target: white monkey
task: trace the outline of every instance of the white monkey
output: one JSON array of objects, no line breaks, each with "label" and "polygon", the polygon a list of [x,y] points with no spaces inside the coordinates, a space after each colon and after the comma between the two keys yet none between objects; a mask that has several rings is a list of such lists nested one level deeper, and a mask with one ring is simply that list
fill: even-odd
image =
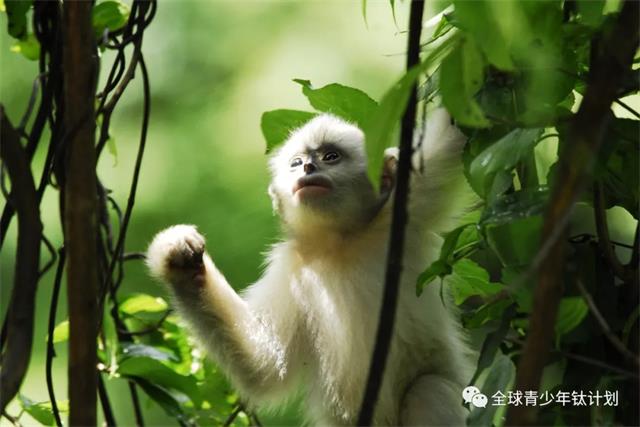
[{"label": "white monkey", "polygon": [[[394,150],[387,150],[379,194],[367,180],[363,133],[359,128],[331,115],[320,115],[295,131],[269,161],[273,179],[268,191],[283,224],[285,239],[271,248],[265,274],[239,297],[205,251],[205,241],[193,225],[175,225],[156,235],[147,252],[147,263],[153,275],[168,284],[176,308],[209,353],[230,378],[242,397],[252,405],[273,406],[299,391],[304,394],[306,419],[317,425],[355,425],[370,365],[381,303],[389,233],[396,161]],[[465,137],[453,126],[445,110],[435,110],[427,123],[426,136],[418,155],[424,158],[424,169],[412,172],[407,230],[395,330],[373,421],[378,425],[464,425],[465,413],[460,395],[470,376],[467,351],[454,315],[444,306],[437,287],[429,285],[418,299],[415,293],[416,276],[436,257],[442,239],[436,234],[453,225],[452,217],[462,212],[465,195],[460,156]]]}]

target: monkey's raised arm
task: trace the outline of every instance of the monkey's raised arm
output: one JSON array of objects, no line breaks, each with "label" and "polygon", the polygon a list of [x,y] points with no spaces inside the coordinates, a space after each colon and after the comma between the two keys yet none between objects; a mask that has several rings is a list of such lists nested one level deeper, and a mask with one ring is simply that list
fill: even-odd
[{"label": "monkey's raised arm", "polygon": [[[267,316],[262,316],[235,292],[205,252],[205,240],[192,225],[176,225],[161,232],[154,238],[147,252],[147,264],[155,277],[168,284],[175,308],[187,322],[210,355],[214,357],[245,398],[263,400],[277,399],[281,391],[289,386],[292,368],[288,362],[293,331],[290,327],[282,330],[278,326],[278,319],[271,319]],[[288,321],[294,324],[295,317]]]},{"label": "monkey's raised arm", "polygon": [[451,226],[451,219],[462,214],[464,209],[469,207],[472,196],[472,192],[466,181],[463,173],[462,152],[467,138],[461,131],[452,124],[449,114],[443,109],[438,109],[432,112],[428,120],[420,148],[414,153],[413,166],[414,172],[412,178],[410,191],[410,217],[428,226],[429,231],[442,232]]}]

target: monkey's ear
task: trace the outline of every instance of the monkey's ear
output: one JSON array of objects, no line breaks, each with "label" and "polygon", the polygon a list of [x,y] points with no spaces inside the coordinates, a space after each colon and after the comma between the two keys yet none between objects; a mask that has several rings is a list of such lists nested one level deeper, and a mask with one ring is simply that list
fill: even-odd
[{"label": "monkey's ear", "polygon": [[396,147],[392,147],[385,150],[385,154],[383,166],[383,170],[381,178],[381,184],[380,186],[381,194],[388,194],[392,190],[395,185],[398,157],[398,150]]}]

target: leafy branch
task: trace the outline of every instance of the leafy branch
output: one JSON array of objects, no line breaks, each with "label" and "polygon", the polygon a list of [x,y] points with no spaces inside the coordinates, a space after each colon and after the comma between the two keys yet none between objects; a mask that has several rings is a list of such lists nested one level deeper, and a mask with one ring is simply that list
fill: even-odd
[{"label": "leafy branch", "polygon": [[[625,1],[613,30],[605,35],[601,43],[596,43],[592,59],[587,89],[580,108],[570,124],[568,143],[560,154],[559,169],[545,216],[542,233],[545,249],[539,271],[538,283],[535,289],[533,310],[530,317],[530,329],[518,367],[515,388],[519,390],[534,390],[538,388],[543,369],[546,363],[551,344],[557,311],[562,292],[562,274],[565,256],[565,243],[561,237],[567,224],[566,219],[583,188],[595,155],[600,145],[610,106],[615,99],[618,85],[630,65],[638,44],[638,3],[634,1]],[[515,406],[508,413],[507,423],[513,425],[530,425],[536,422],[536,407]]]}]

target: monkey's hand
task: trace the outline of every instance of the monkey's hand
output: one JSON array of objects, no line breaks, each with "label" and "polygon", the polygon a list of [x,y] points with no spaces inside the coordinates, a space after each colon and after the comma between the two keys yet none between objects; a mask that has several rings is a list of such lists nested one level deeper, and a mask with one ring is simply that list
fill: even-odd
[{"label": "monkey's hand", "polygon": [[[167,282],[172,306],[187,323],[191,332],[195,333],[208,352],[229,375],[244,395],[257,399],[269,395],[273,389],[278,396],[283,387],[290,382],[284,382],[285,372],[290,379],[287,348],[280,335],[255,314],[247,302],[236,293],[205,251],[205,240],[193,225],[176,225],[162,231],[155,236],[147,251],[147,264],[152,274],[162,281]],[[288,325],[294,324],[284,313]],[[298,315],[292,314],[293,319],[297,319]]]},{"label": "monkey's hand", "polygon": [[153,276],[172,285],[177,292],[179,287],[183,288],[196,284],[196,288],[203,285],[205,273],[205,267],[203,261],[203,257],[205,249],[205,239],[197,230],[195,226],[189,225],[175,225],[162,231],[155,236],[147,251],[146,262]]}]

